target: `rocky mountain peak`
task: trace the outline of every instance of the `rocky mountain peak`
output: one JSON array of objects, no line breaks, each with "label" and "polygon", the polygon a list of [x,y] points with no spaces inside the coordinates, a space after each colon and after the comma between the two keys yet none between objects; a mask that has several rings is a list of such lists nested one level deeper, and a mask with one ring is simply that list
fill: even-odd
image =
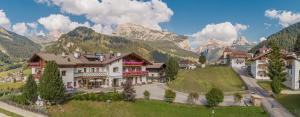
[{"label": "rocky mountain peak", "polygon": [[173,42],[178,46],[183,49],[188,50],[190,50],[190,46],[189,44],[188,37],[187,36],[179,35],[175,33],[172,32],[162,31],[151,29],[143,26],[130,23],[125,23],[127,24],[121,24],[117,26],[115,33],[114,31],[113,35],[118,36],[125,37],[129,39],[133,39],[149,41],[164,40],[172,41]]}]

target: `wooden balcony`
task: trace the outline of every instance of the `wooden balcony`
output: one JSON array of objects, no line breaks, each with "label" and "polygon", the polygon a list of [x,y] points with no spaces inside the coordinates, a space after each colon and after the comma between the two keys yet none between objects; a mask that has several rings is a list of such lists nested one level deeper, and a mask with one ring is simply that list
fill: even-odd
[{"label": "wooden balcony", "polygon": [[148,72],[146,71],[125,71],[127,72],[123,72],[123,77],[137,76],[144,76],[148,75]]},{"label": "wooden balcony", "polygon": [[39,67],[41,64],[38,62],[32,62],[27,64],[29,65],[27,66],[32,67]]},{"label": "wooden balcony", "polygon": [[144,62],[130,61],[123,61],[123,65],[126,66],[140,66],[144,64]]},{"label": "wooden balcony", "polygon": [[74,77],[104,77],[108,75],[107,72],[82,72],[80,73],[76,73],[75,72]]}]

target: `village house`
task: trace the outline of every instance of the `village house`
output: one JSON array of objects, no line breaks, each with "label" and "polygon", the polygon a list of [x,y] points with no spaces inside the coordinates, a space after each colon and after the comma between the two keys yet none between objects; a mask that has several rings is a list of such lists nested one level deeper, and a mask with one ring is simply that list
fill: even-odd
[{"label": "village house", "polygon": [[295,90],[298,89],[299,89],[300,75],[299,76],[300,72],[300,58],[297,57],[296,54],[291,53],[291,54],[286,55],[285,59],[286,61],[286,66],[287,76],[286,80],[283,84],[288,87]]},{"label": "village house", "polygon": [[183,59],[185,60],[180,60],[179,63],[179,68],[182,69],[195,69],[197,67],[197,63],[187,59]]},{"label": "village house", "polygon": [[146,68],[147,72],[148,70],[148,74],[147,81],[150,82],[166,82],[165,72],[166,64],[162,63],[154,63],[151,65],[147,65]]},{"label": "village house", "polygon": [[229,48],[225,48],[225,51],[224,49],[222,56],[218,59],[220,60],[220,64],[226,65],[230,65],[232,67],[244,67],[246,65],[246,61],[249,57],[249,54],[245,52],[231,49]]},{"label": "village house", "polygon": [[251,59],[250,58],[251,64],[251,74],[255,79],[264,80],[268,80],[270,79],[267,75],[268,60],[268,56],[271,51],[272,50],[265,47],[262,48],[261,47]]},{"label": "village house", "polygon": [[28,64],[32,68],[32,73],[37,80],[41,78],[45,65],[49,61],[53,61],[57,63],[66,89],[83,88],[89,89],[93,88],[112,87],[116,87],[120,86],[127,80],[131,80],[134,85],[141,84],[146,84],[147,80],[146,78],[148,74],[146,70],[146,65],[151,65],[153,64],[139,55],[134,53],[123,53],[125,54],[118,53],[102,54],[98,53],[94,54],[83,54],[79,52],[74,52],[74,54],[64,55],[66,54],[59,55],[41,52],[35,54],[29,59]]}]

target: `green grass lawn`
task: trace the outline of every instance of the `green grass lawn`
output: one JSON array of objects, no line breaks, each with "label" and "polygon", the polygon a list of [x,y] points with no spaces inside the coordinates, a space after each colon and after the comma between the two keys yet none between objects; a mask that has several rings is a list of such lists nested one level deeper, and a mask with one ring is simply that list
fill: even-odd
[{"label": "green grass lawn", "polygon": [[23,86],[25,84],[22,82],[18,82],[14,83],[0,83],[0,90],[7,90],[13,88],[13,89],[17,89]]},{"label": "green grass lawn", "polygon": [[275,98],[286,108],[291,112],[297,116],[300,117],[300,94],[295,94],[291,95],[280,95]]},{"label": "green grass lawn", "polygon": [[[128,102],[115,102],[109,103],[103,102],[81,101],[70,101],[63,105],[60,110],[56,110],[52,109],[50,112],[52,113],[52,117],[211,117],[211,113],[212,109],[202,106],[198,106],[182,104],[170,104],[165,102],[159,101],[153,101],[139,100],[134,103]],[[259,107],[255,107],[251,106],[249,107],[218,107],[214,109],[215,113],[214,117],[267,117],[268,115]],[[60,107],[58,107],[51,107],[56,109]]]},{"label": "green grass lawn", "polygon": [[[257,81],[257,84],[264,89],[268,91],[272,91],[271,85],[271,81]],[[289,89],[289,88],[282,84],[282,89],[284,90]]]},{"label": "green grass lawn", "polygon": [[208,66],[205,68],[197,68],[194,70],[183,70],[179,71],[177,78],[169,84],[169,87],[179,91],[186,92],[194,92],[205,93],[209,91],[212,87],[216,87],[226,92],[243,91],[244,84],[237,74],[229,67],[225,66]]},{"label": "green grass lawn", "polygon": [[21,117],[23,116],[10,112],[5,110],[1,108],[0,109],[0,113],[2,113],[8,116],[13,117]]}]

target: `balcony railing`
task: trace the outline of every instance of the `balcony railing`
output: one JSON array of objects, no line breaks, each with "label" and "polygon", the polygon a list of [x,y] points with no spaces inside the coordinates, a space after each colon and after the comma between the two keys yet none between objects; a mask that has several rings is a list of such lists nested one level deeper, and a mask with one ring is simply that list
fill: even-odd
[{"label": "balcony railing", "polygon": [[80,73],[75,73],[74,76],[77,77],[94,77],[107,76],[108,75],[107,72],[84,72]]},{"label": "balcony railing", "polygon": [[123,72],[123,76],[125,77],[132,76],[141,76],[148,75],[148,72],[146,71],[126,71],[128,72]]},{"label": "balcony railing", "polygon": [[126,65],[143,65],[145,63],[143,62],[130,61],[124,61],[123,64]]},{"label": "balcony railing", "polygon": [[28,66],[33,67],[41,66],[40,65],[40,63],[38,62],[32,62],[28,64]]}]

